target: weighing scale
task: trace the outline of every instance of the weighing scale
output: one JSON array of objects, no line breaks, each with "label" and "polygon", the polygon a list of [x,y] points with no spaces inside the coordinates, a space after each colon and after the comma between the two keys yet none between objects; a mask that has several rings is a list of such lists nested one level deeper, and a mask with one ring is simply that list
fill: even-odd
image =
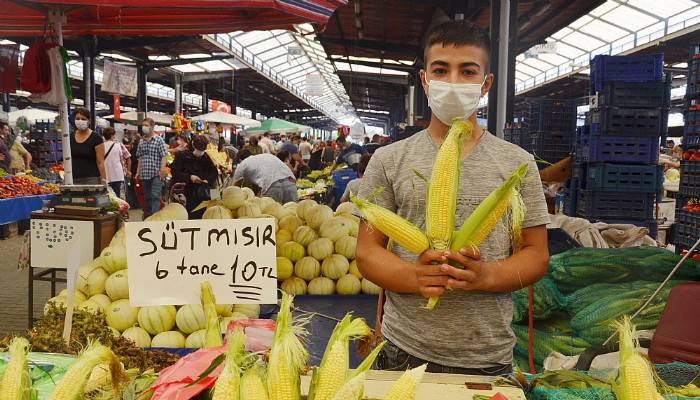
[{"label": "weighing scale", "polygon": [[69,214],[86,214],[84,213],[95,214],[111,205],[108,194],[107,187],[103,185],[64,185],[60,187],[60,194],[56,195],[49,205],[62,213]]}]

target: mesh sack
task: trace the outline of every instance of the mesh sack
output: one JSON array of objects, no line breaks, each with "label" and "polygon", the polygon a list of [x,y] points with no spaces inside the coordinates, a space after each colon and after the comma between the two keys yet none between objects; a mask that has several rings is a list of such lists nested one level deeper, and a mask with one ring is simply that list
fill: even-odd
[{"label": "mesh sack", "polygon": [[700,365],[695,365],[682,362],[672,362],[674,363],[660,364],[654,364],[655,369],[660,378],[661,378],[668,384],[672,386],[681,386],[686,385],[696,380],[700,380]]},{"label": "mesh sack", "polygon": [[[537,320],[543,320],[549,318],[552,313],[564,309],[565,303],[565,298],[558,289],[555,283],[550,278],[546,277],[534,284],[533,291],[533,317]],[[528,289],[524,288],[512,293],[512,297],[514,305],[514,309],[513,322],[519,322],[526,321],[528,317]]]},{"label": "mesh sack", "polygon": [[[541,371],[544,360],[553,352],[557,352],[569,356],[577,355],[581,353],[589,347],[589,343],[581,338],[574,335],[558,332],[554,333],[550,332],[546,332],[539,329],[535,329],[534,334],[533,357],[536,369]],[[514,350],[515,355],[527,360],[528,352],[528,326],[513,324],[512,328],[516,336],[516,344]]]},{"label": "mesh sack", "polygon": [[616,400],[616,396],[608,389],[597,388],[583,389],[554,389],[538,387],[535,387],[528,396],[528,400]]}]

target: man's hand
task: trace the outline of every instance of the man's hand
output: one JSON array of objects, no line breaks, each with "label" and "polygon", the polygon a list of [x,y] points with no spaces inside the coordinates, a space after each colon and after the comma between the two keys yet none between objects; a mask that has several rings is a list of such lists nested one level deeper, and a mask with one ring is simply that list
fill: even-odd
[{"label": "man's hand", "polygon": [[4,161],[5,160],[5,156],[4,154],[0,154],[0,161]]},{"label": "man's hand", "polygon": [[166,168],[161,168],[160,171],[160,179],[164,181],[166,179],[168,172]]},{"label": "man's hand", "polygon": [[419,293],[426,298],[440,296],[444,291],[450,277],[447,273],[442,271],[441,268],[449,259],[439,252],[431,250],[425,250],[418,258],[415,264],[416,268],[416,274]]},{"label": "man's hand", "polygon": [[191,175],[190,178],[191,182],[195,184],[201,184],[203,182],[201,178],[195,175]]},{"label": "man's hand", "polygon": [[487,269],[485,267],[485,262],[481,261],[480,255],[478,249],[463,248],[458,252],[450,250],[443,253],[446,258],[456,264],[463,268],[456,268],[450,265],[444,264],[440,266],[440,272],[449,276],[446,284],[449,288],[468,290],[479,290],[485,288],[485,283],[488,277]]}]

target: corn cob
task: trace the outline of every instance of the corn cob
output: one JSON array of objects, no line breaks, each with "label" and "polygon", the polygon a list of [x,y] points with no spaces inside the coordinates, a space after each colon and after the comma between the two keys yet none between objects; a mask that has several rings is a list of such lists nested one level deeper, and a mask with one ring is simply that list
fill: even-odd
[{"label": "corn cob", "polygon": [[127,378],[118,359],[112,350],[96,341],[93,341],[85,349],[56,386],[54,392],[50,395],[49,400],[73,400],[82,398],[84,388],[93,368],[98,365],[106,361],[110,361],[111,378],[114,392],[120,399],[120,386]]},{"label": "corn cob", "polygon": [[361,400],[363,396],[364,392],[364,383],[366,376],[366,372],[361,372],[354,377],[349,380],[338,390],[332,398],[332,400]]},{"label": "corn cob", "polygon": [[250,400],[268,400],[267,390],[265,385],[260,367],[256,364],[244,371],[241,381],[241,399]]},{"label": "corn cob", "polygon": [[238,400],[240,395],[241,381],[241,374],[240,361],[245,352],[245,336],[242,329],[239,326],[231,335],[228,341],[228,347],[226,355],[225,365],[215,384],[213,394],[212,400]]},{"label": "corn cob", "polygon": [[340,389],[347,379],[349,368],[349,339],[363,337],[370,335],[371,331],[363,319],[354,318],[348,313],[336,326],[329,340],[318,370],[318,376],[317,381],[310,393],[309,400],[330,400],[335,393]]},{"label": "corn cob", "polygon": [[[469,216],[455,234],[450,246],[450,250],[457,251],[465,247],[477,247],[485,240],[504,214],[510,209],[509,220],[509,231],[514,249],[520,248],[520,236],[524,215],[524,207],[518,186],[527,172],[528,164],[524,163],[515,169],[508,179],[490,193]],[[439,297],[429,298],[426,308],[433,309],[437,304]]]},{"label": "corn cob", "polygon": [[218,347],[222,346],[223,343],[221,335],[220,324],[217,312],[216,311],[216,301],[211,284],[207,281],[201,282],[201,290],[200,297],[204,312],[206,321],[205,342],[205,348]]},{"label": "corn cob", "polygon": [[389,238],[407,250],[415,254],[420,254],[429,248],[429,242],[427,237],[420,229],[410,222],[394,213],[380,206],[374,204],[366,200],[351,195],[351,200],[358,208],[363,218],[372,226],[378,229]]},{"label": "corn cob", "polygon": [[270,400],[300,400],[300,370],[305,366],[308,354],[299,337],[305,333],[301,326],[293,324],[291,311],[293,296],[283,292],[280,308],[276,322],[276,327],[271,348],[269,355],[267,371],[267,387]]},{"label": "corn cob", "polygon": [[12,340],[9,349],[10,359],[6,367],[0,383],[0,399],[7,400],[29,400],[31,397],[31,381],[29,373],[28,360],[27,358],[30,345],[27,339],[21,337],[17,337]]},{"label": "corn cob", "polygon": [[384,400],[410,400],[415,399],[417,387],[421,380],[428,364],[424,364],[416,368],[406,371],[392,386],[388,393],[384,398]]},{"label": "corn cob", "polygon": [[452,124],[444,141],[439,148],[432,172],[428,187],[426,206],[426,233],[433,249],[439,251],[448,250],[455,225],[456,201],[459,185],[458,186],[462,151],[464,140],[471,135],[473,130],[472,125],[469,121],[455,119]]},{"label": "corn cob", "polygon": [[638,344],[635,327],[633,326],[629,317],[625,316],[622,321],[615,324],[619,334],[620,350],[620,366],[618,370],[618,378],[613,384],[613,391],[618,400],[662,400],[663,398],[657,390],[653,371],[649,361],[642,356],[638,351]]}]

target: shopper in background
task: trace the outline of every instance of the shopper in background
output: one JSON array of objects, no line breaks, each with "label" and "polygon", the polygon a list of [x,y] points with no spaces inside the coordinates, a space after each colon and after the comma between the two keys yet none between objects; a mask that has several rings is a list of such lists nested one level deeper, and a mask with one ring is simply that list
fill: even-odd
[{"label": "shopper in background", "polygon": [[290,140],[285,142],[280,151],[286,151],[290,156],[292,164],[297,171],[303,167],[307,167],[299,152],[299,146],[301,139],[299,135],[294,135]]},{"label": "shopper in background", "polygon": [[11,162],[11,169],[13,174],[20,172],[24,172],[30,170],[31,168],[32,157],[29,151],[27,151],[19,138],[15,138],[14,142],[11,146],[10,150]]},{"label": "shopper in background", "polygon": [[129,160],[129,167],[127,176],[125,178],[125,194],[126,200],[129,204],[131,209],[135,209],[139,208],[134,189],[134,183],[137,176],[138,159],[136,155],[136,150],[141,137],[137,134],[125,135],[122,141],[122,143],[130,155]]},{"label": "shopper in background", "polygon": [[169,146],[168,153],[174,154],[178,152],[187,150],[189,145],[188,140],[186,136],[181,134],[170,139],[171,142]]},{"label": "shopper in background", "polygon": [[138,159],[137,176],[143,186],[145,204],[144,219],[156,212],[160,209],[161,194],[164,181],[167,175],[166,164],[167,151],[163,138],[156,135],[153,129],[155,124],[152,118],[145,118],[142,123],[142,131],[144,135],[139,144],[136,152]]},{"label": "shopper in background", "polygon": [[336,141],[337,146],[339,150],[339,154],[332,166],[334,170],[338,164],[345,164],[349,167],[356,169],[363,154],[368,152],[361,146],[357,144],[349,142],[347,140],[344,136],[340,136]]},{"label": "shopper in background", "polygon": [[366,153],[361,156],[361,159],[357,169],[358,174],[358,178],[353,179],[347,183],[345,190],[340,200],[341,203],[346,202],[350,200],[350,195],[356,195],[358,194],[364,173],[372,154]]},{"label": "shopper in background", "polygon": [[281,151],[283,147],[287,144],[287,138],[285,134],[283,133],[281,134],[280,135],[279,140],[276,144],[276,146],[275,150],[277,151]]},{"label": "shopper in background", "polygon": [[0,166],[4,171],[9,173],[11,169],[11,155],[10,150],[8,145],[9,133],[9,126],[4,122],[0,121]]},{"label": "shopper in background", "polygon": [[309,169],[314,170],[321,170],[323,167],[322,158],[325,147],[325,142],[322,140],[315,144],[308,163]]},{"label": "shopper in background", "polygon": [[372,154],[380,147],[382,146],[381,141],[382,139],[380,135],[376,134],[372,136],[372,141],[364,145],[365,150],[369,153]]},{"label": "shopper in background", "polygon": [[324,144],[323,148],[323,152],[321,157],[322,163],[324,167],[331,166],[333,163],[335,159],[335,151],[332,144],[333,142],[329,140],[329,141]]},{"label": "shopper in background", "polygon": [[276,152],[275,145],[271,138],[270,137],[270,133],[268,132],[264,132],[261,139],[260,138],[259,144],[262,148],[264,153],[275,154]]},{"label": "shopper in background", "polygon": [[301,138],[301,142],[299,145],[299,152],[304,163],[308,164],[311,157],[312,147],[312,146],[309,142],[307,137],[305,136]]},{"label": "shopper in background", "polygon": [[247,150],[242,150],[239,154],[239,163],[234,173],[233,181],[235,185],[240,186],[247,184],[252,184],[258,187],[259,191],[262,196],[270,197],[281,204],[298,201],[298,197],[294,174],[287,165],[276,156],[271,154],[251,155]]},{"label": "shopper in background", "polygon": [[249,143],[244,146],[244,149],[248,150],[252,155],[256,155],[264,153],[263,152],[263,148],[259,145],[257,136],[253,135],[252,135],[247,139]]},{"label": "shopper in background", "polygon": [[293,164],[292,166],[290,154],[286,151],[282,151],[277,154],[277,156],[289,169],[292,173],[292,174],[296,176],[297,170]]},{"label": "shopper in background", "polygon": [[369,144],[370,142],[370,140],[368,136],[365,136],[363,140],[363,146],[365,146]]},{"label": "shopper in background", "polygon": [[90,128],[91,115],[87,109],[80,107],[75,110],[74,121],[76,129],[73,135],[70,136],[73,182],[75,184],[94,184],[92,185],[106,184],[106,177],[104,163],[104,154],[103,138]]},{"label": "shopper in background", "polygon": [[102,134],[105,140],[104,145],[104,150],[105,170],[108,184],[112,189],[117,197],[121,197],[121,190],[125,181],[125,177],[129,177],[131,173],[130,158],[130,152],[119,142],[114,140],[115,131],[112,127],[108,127],[103,130]]},{"label": "shopper in background", "polygon": [[197,135],[192,139],[192,143],[186,151],[179,152],[175,155],[175,159],[171,165],[172,174],[174,183],[185,183],[185,194],[186,202],[185,206],[188,211],[190,219],[201,219],[205,209],[192,211],[202,202],[210,199],[210,189],[214,188],[217,180],[218,174],[216,165],[206,152],[209,141],[206,135]]}]

